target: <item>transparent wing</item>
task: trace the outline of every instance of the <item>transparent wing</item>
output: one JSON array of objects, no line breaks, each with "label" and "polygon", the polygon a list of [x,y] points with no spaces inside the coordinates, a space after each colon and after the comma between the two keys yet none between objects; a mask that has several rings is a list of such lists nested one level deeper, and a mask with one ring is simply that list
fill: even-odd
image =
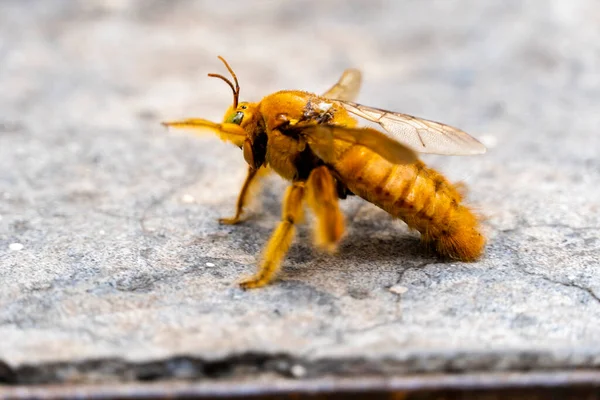
[{"label": "transparent wing", "polygon": [[363,146],[377,153],[389,161],[396,164],[403,164],[412,163],[417,161],[417,157],[414,151],[395,140],[376,130],[371,128],[351,128],[332,125],[312,125],[304,127],[296,128],[300,134],[306,138],[309,145],[316,155],[326,162],[330,162],[334,161],[335,151],[335,141],[341,141],[352,144]]},{"label": "transparent wing", "polygon": [[332,99],[347,101],[354,101],[356,98],[359,92],[362,80],[362,76],[360,71],[356,69],[346,69],[343,73],[338,82],[321,96]]},{"label": "transparent wing", "polygon": [[448,155],[467,155],[482,154],[486,152],[485,146],[473,137],[458,129],[444,124],[419,118],[404,114],[391,112],[346,101],[339,101],[347,111],[366,120],[378,123],[387,131],[387,136],[408,146],[417,152]]},{"label": "transparent wing", "polygon": [[185,120],[165,122],[161,124],[167,127],[186,130],[191,130],[195,132],[199,132],[202,131],[207,132],[209,131],[217,134],[222,140],[230,142],[238,146],[242,146],[246,138],[246,131],[238,125],[230,123],[224,123],[220,124],[208,120],[200,119],[185,119]]}]

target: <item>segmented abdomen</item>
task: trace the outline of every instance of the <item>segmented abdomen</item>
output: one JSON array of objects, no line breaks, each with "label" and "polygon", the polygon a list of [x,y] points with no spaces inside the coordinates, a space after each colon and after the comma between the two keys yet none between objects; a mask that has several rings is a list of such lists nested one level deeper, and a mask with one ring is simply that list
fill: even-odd
[{"label": "segmented abdomen", "polygon": [[464,261],[476,260],[482,253],[486,238],[480,233],[478,217],[462,202],[462,197],[457,188],[448,181],[443,176],[420,161],[414,164],[396,165],[389,162],[377,154],[361,146],[351,146],[339,155],[336,163],[332,166],[339,175],[345,185],[354,193],[406,222],[409,227],[419,231],[424,242],[431,246],[442,256]]}]

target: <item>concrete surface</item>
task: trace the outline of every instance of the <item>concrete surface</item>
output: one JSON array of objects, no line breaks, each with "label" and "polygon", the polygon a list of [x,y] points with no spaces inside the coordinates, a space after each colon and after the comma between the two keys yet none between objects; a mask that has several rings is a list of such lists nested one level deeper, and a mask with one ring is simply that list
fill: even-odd
[{"label": "concrete surface", "polygon": [[[0,378],[24,383],[142,379],[133,365],[150,366],[150,376],[211,377],[206,368],[240,369],[240,376],[268,370],[295,376],[409,373],[423,371],[507,371],[600,367],[600,72],[600,5],[594,1],[430,1],[226,2],[176,1],[6,1],[0,5],[0,359],[6,364]],[[269,179],[249,221],[237,227],[219,226],[216,218],[231,215],[245,171],[242,152],[213,138],[166,133],[159,121],[194,116],[219,120],[232,99],[228,88],[205,73],[224,71],[215,56],[226,56],[239,75],[243,98],[253,100],[283,87],[323,92],[347,66],[364,70],[363,103],[438,120],[463,128],[490,146],[487,156],[424,158],[453,179],[469,183],[469,201],[486,215],[485,229],[490,241],[484,259],[476,263],[444,263],[422,251],[414,234],[379,210],[355,198],[344,202],[350,229],[337,258],[312,251],[308,226],[302,227],[278,281],[265,289],[243,292],[234,283],[254,271],[256,257],[277,222],[284,183],[276,177]]]}]

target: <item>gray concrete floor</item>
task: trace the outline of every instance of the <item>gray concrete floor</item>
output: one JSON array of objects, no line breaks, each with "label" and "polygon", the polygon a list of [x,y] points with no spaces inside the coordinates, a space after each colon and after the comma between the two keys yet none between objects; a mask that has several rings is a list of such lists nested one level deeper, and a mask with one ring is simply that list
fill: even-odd
[{"label": "gray concrete floor", "polygon": [[[10,365],[23,382],[133,378],[108,365],[92,374],[80,371],[90,360],[116,360],[123,366],[184,356],[208,362],[237,362],[236,355],[254,354],[286,361],[277,368],[310,376],[362,373],[400,374],[423,371],[493,371],[582,368],[600,366],[600,101],[600,7],[596,1],[366,1],[235,2],[167,1],[2,1],[0,15],[0,359]],[[278,281],[263,290],[242,292],[235,282],[254,271],[256,258],[278,220],[284,181],[270,177],[246,224],[234,227],[218,225],[217,218],[230,215],[246,170],[241,151],[214,138],[168,133],[158,124],[162,120],[193,116],[219,120],[232,99],[228,88],[205,73],[223,71],[216,55],[226,56],[239,75],[243,99],[252,100],[282,88],[324,92],[346,67],[359,67],[365,74],[359,102],[441,121],[464,128],[489,146],[489,153],[478,157],[423,157],[454,180],[463,180],[470,186],[469,202],[487,217],[483,225],[489,240],[485,256],[479,263],[444,263],[420,249],[416,235],[375,207],[354,197],[343,204],[349,231],[336,258],[312,250],[309,227],[302,226]],[[389,290],[400,285],[402,294]]]}]

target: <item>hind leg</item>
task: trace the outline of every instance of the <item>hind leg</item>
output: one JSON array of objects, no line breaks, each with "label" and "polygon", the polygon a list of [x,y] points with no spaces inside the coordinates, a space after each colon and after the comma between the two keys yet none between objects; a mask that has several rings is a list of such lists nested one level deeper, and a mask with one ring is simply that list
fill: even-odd
[{"label": "hind leg", "polygon": [[312,171],[307,181],[307,200],[309,205],[314,212],[316,217],[316,223],[314,227],[314,239],[317,246],[331,253],[335,251],[338,243],[344,232],[345,228],[344,217],[339,208],[338,201],[338,191],[335,180],[327,167],[321,166]]}]

